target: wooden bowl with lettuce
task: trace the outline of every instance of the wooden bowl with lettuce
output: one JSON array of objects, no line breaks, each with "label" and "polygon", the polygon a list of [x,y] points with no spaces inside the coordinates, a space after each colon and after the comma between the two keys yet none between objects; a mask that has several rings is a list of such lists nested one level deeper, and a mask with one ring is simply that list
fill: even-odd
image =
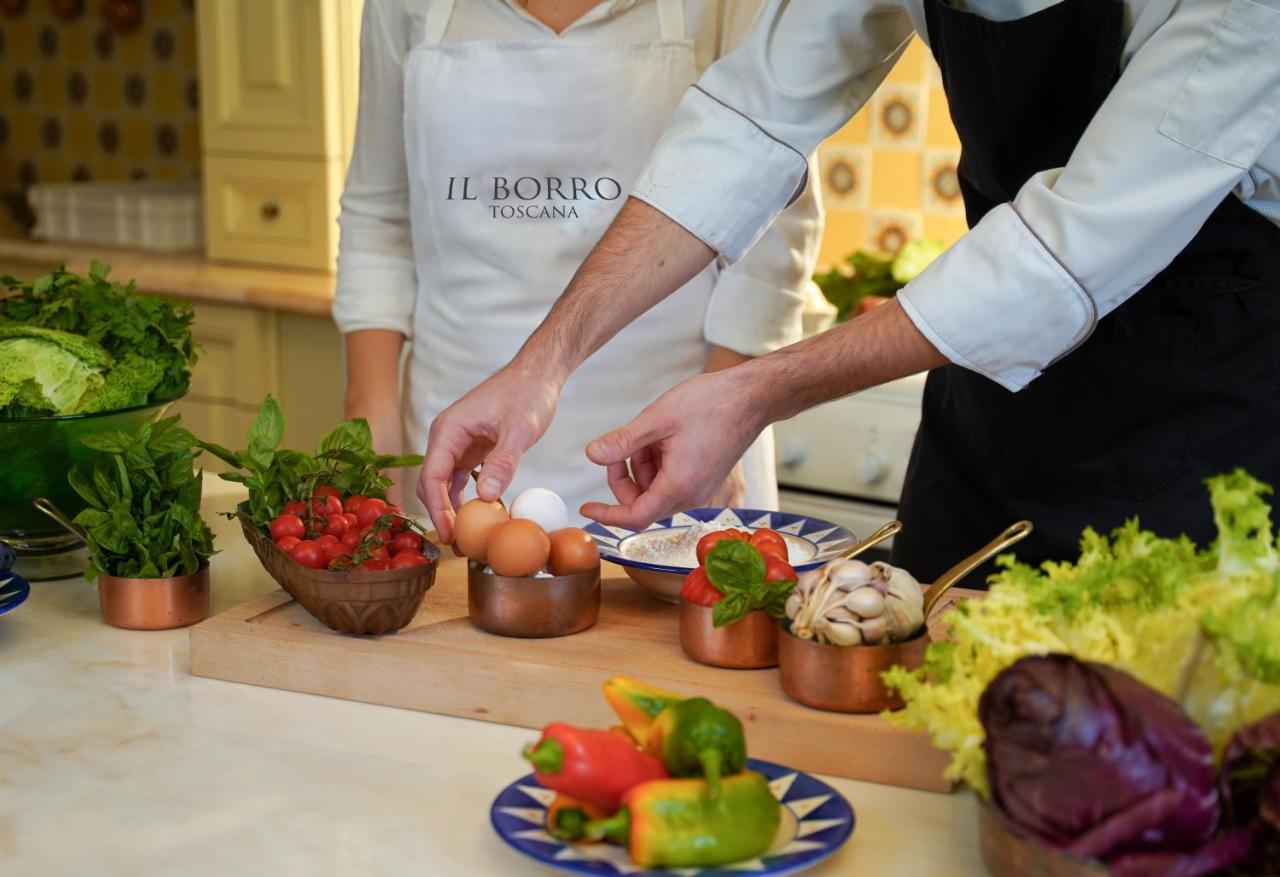
[{"label": "wooden bowl with lettuce", "polygon": [[80,442],[85,436],[106,431],[134,432],[142,424],[159,418],[171,403],[186,393],[197,352],[191,333],[193,310],[187,303],[138,294],[134,286],[110,282],[107,267],[95,262],[86,276],[60,269],[26,284],[9,277],[0,278],[0,448],[5,464],[0,469],[0,539],[14,543],[21,555],[58,552],[73,546],[79,541],[34,508],[34,499],[44,496],[72,517],[87,506],[69,484],[66,473],[74,466],[91,466],[98,452]]},{"label": "wooden bowl with lettuce", "polygon": [[1135,518],[1108,534],[1085,530],[1079,559],[1031,567],[1006,557],[985,598],[959,603],[948,615],[950,637],[930,645],[922,669],[892,669],[884,678],[907,702],[889,721],[923,732],[953,756],[946,776],[970,786],[985,803],[978,829],[985,862],[995,877],[1029,874],[1199,877],[1208,874],[1255,875],[1280,873],[1280,555],[1267,498],[1272,488],[1239,470],[1206,480],[1217,538],[1206,547],[1149,532]]},{"label": "wooden bowl with lettuce", "polygon": [[[279,448],[286,426],[283,412],[274,397],[268,396],[251,426],[245,450],[234,451],[205,441],[200,445],[236,469],[219,477],[246,485],[250,498],[229,515],[238,519],[248,542],[270,576],[315,618],[337,632],[360,635],[380,635],[401,629],[413,619],[427,591],[433,586],[440,554],[419,524],[386,504],[386,491],[392,481],[382,473],[389,469],[419,465],[421,455],[390,456],[375,453],[368,423],[363,418],[344,422],[321,439],[314,453]],[[345,541],[324,543],[326,537],[337,540],[339,532]]]}]

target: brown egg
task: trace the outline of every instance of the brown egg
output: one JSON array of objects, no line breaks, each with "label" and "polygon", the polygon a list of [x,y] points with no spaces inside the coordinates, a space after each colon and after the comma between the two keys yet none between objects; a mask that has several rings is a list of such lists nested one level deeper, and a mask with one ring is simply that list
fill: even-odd
[{"label": "brown egg", "polygon": [[482,565],[487,563],[486,547],[489,536],[494,528],[509,520],[508,511],[498,502],[487,502],[476,498],[466,503],[458,510],[454,526],[455,545],[466,557]]},{"label": "brown egg", "polygon": [[597,545],[590,535],[580,528],[570,527],[557,530],[550,534],[550,552],[548,564],[551,573],[558,576],[587,571],[594,569],[599,565],[599,557]]},{"label": "brown egg", "polygon": [[488,563],[496,574],[511,577],[524,577],[533,575],[545,566],[550,552],[550,541],[545,531],[535,523],[526,519],[513,519],[492,528],[486,548]]}]

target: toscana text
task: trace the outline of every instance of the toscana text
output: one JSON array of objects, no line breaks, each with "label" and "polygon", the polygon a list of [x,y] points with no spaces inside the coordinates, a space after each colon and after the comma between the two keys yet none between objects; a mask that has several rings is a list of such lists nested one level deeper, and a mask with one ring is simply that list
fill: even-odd
[{"label": "toscana text", "polygon": [[[564,178],[552,176],[540,177],[524,176],[511,180],[506,177],[496,176],[490,179],[491,187],[488,207],[493,218],[511,219],[538,218],[579,218],[574,202],[585,201],[615,201],[622,196],[622,185],[612,177],[599,177],[592,179],[577,177]],[[469,177],[450,177],[446,201],[480,201],[480,195],[473,191],[473,179]]]}]

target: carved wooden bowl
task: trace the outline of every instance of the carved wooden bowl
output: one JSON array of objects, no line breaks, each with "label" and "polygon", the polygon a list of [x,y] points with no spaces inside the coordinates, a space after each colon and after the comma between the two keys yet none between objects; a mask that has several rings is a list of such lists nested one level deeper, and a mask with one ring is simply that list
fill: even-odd
[{"label": "carved wooden bowl", "polygon": [[423,553],[429,560],[428,564],[397,570],[334,571],[313,569],[297,564],[261,530],[243,515],[239,517],[244,535],[265,569],[282,588],[320,622],[337,632],[361,635],[379,635],[396,631],[408,624],[415,615],[426,593],[434,584],[440,556],[440,548],[429,542],[423,542]]}]

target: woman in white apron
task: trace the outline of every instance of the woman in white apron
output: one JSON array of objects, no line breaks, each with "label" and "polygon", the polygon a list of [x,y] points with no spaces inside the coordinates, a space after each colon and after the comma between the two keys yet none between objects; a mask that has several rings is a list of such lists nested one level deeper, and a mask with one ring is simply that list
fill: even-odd
[{"label": "woman in white apron", "polygon": [[[380,450],[423,450],[431,420],[452,402],[509,360],[542,319],[613,218],[684,91],[753,24],[762,0],[365,0],[359,123],[343,205],[335,320],[348,339],[347,414],[369,419]],[[604,471],[586,460],[584,446],[692,374],[773,350],[799,338],[799,315],[821,232],[820,208],[811,186],[748,256],[729,268],[711,267],[614,338],[568,380],[549,431],[522,459],[510,495],[533,485],[552,488],[574,512],[586,501],[611,499]],[[772,436],[767,434],[744,456],[742,470],[708,502],[776,508]],[[411,338],[401,394],[401,348]]]}]

